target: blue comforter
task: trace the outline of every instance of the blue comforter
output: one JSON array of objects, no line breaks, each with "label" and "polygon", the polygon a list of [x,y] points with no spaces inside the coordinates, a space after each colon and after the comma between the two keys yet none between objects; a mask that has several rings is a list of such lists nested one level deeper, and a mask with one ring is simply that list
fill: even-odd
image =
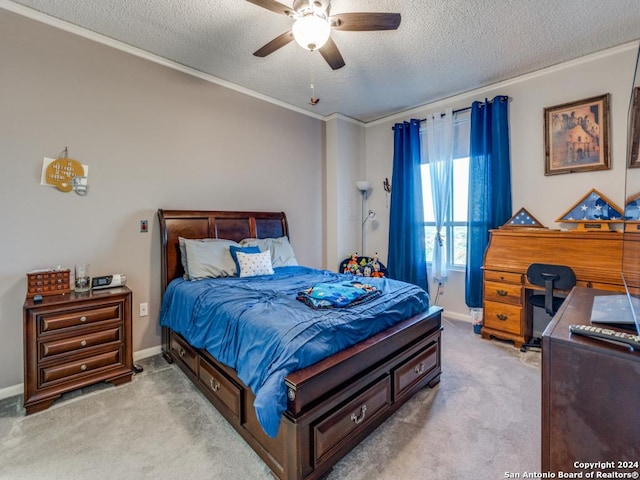
[{"label": "blue comforter", "polygon": [[281,417],[287,406],[285,375],[312,364],[392,326],[402,320],[428,309],[429,295],[417,286],[385,278],[366,278],[367,282],[380,290],[382,294],[365,303],[339,309],[315,310],[295,299],[299,292],[319,283],[363,278],[297,266],[276,268],[274,275],[245,278],[231,277],[193,281],[175,279],[169,285],[164,295],[159,323],[182,335],[193,347],[206,349],[217,360],[236,370],[238,377],[256,394],[254,405],[258,419],[265,432],[273,438],[277,435]]}]

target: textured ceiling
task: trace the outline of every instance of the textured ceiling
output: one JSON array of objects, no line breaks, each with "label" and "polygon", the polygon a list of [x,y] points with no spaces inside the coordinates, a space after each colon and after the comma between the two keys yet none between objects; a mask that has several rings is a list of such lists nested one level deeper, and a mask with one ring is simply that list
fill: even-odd
[{"label": "textured ceiling", "polygon": [[[251,54],[272,39],[291,28],[292,20],[243,0],[15,0],[0,0],[0,6],[21,5],[200,71],[249,90],[321,116],[339,113],[366,123],[395,113],[537,70],[640,38],[640,0],[332,0],[331,13],[356,12],[399,12],[403,18],[397,31],[370,32],[333,31],[332,36],[347,65],[341,69],[332,71],[318,52],[308,52],[293,42],[263,59]],[[313,80],[320,101],[315,107],[309,104]],[[289,7],[293,0],[283,0]]]}]

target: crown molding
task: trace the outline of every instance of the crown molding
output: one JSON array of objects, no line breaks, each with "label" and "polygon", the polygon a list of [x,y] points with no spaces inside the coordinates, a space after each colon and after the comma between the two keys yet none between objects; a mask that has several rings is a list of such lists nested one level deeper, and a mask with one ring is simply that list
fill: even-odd
[{"label": "crown molding", "polygon": [[203,80],[278,106],[319,120],[325,120],[324,116],[311,112],[224,80],[207,73],[188,67],[135,47],[59,19],[50,16],[27,7],[16,4],[8,0],[0,0],[0,8],[39,22],[99,43],[152,62]]},{"label": "crown molding", "polygon": [[342,120],[363,127],[367,124],[363,122],[344,115],[339,113],[334,113],[324,117],[322,118],[326,121],[325,122],[336,119]]},{"label": "crown molding", "polygon": [[412,108],[365,124],[366,127],[370,127],[406,119],[416,115],[424,115],[424,110],[435,111],[456,104],[460,105],[469,104],[488,93],[499,88],[503,88],[556,72],[570,68],[631,50],[638,50],[640,43],[639,39],[581,57],[548,67],[526,74],[455,95],[417,106]]}]

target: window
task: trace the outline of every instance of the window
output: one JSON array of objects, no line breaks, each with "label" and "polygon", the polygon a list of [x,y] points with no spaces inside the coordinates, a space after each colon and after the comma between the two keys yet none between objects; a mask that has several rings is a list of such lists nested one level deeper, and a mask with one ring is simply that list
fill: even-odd
[{"label": "window", "polygon": [[[448,267],[458,268],[464,268],[466,264],[468,191],[469,168],[469,111],[454,115],[454,154],[452,184],[450,190],[449,207],[445,217],[445,221],[442,233]],[[429,164],[424,158],[421,169],[422,177],[425,235],[426,253],[427,262],[431,263],[433,256],[433,248],[436,231]]]}]

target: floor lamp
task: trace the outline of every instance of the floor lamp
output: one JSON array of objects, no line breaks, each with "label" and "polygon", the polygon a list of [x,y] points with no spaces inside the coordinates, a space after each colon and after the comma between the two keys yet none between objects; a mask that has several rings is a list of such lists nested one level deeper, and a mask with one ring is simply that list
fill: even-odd
[{"label": "floor lamp", "polygon": [[370,187],[370,181],[362,181],[357,181],[356,185],[362,196],[361,215],[361,251],[360,255],[365,256],[364,250],[365,244],[365,225],[368,219],[375,219],[375,212],[369,209],[365,215],[367,195],[368,197],[368,191]]}]

